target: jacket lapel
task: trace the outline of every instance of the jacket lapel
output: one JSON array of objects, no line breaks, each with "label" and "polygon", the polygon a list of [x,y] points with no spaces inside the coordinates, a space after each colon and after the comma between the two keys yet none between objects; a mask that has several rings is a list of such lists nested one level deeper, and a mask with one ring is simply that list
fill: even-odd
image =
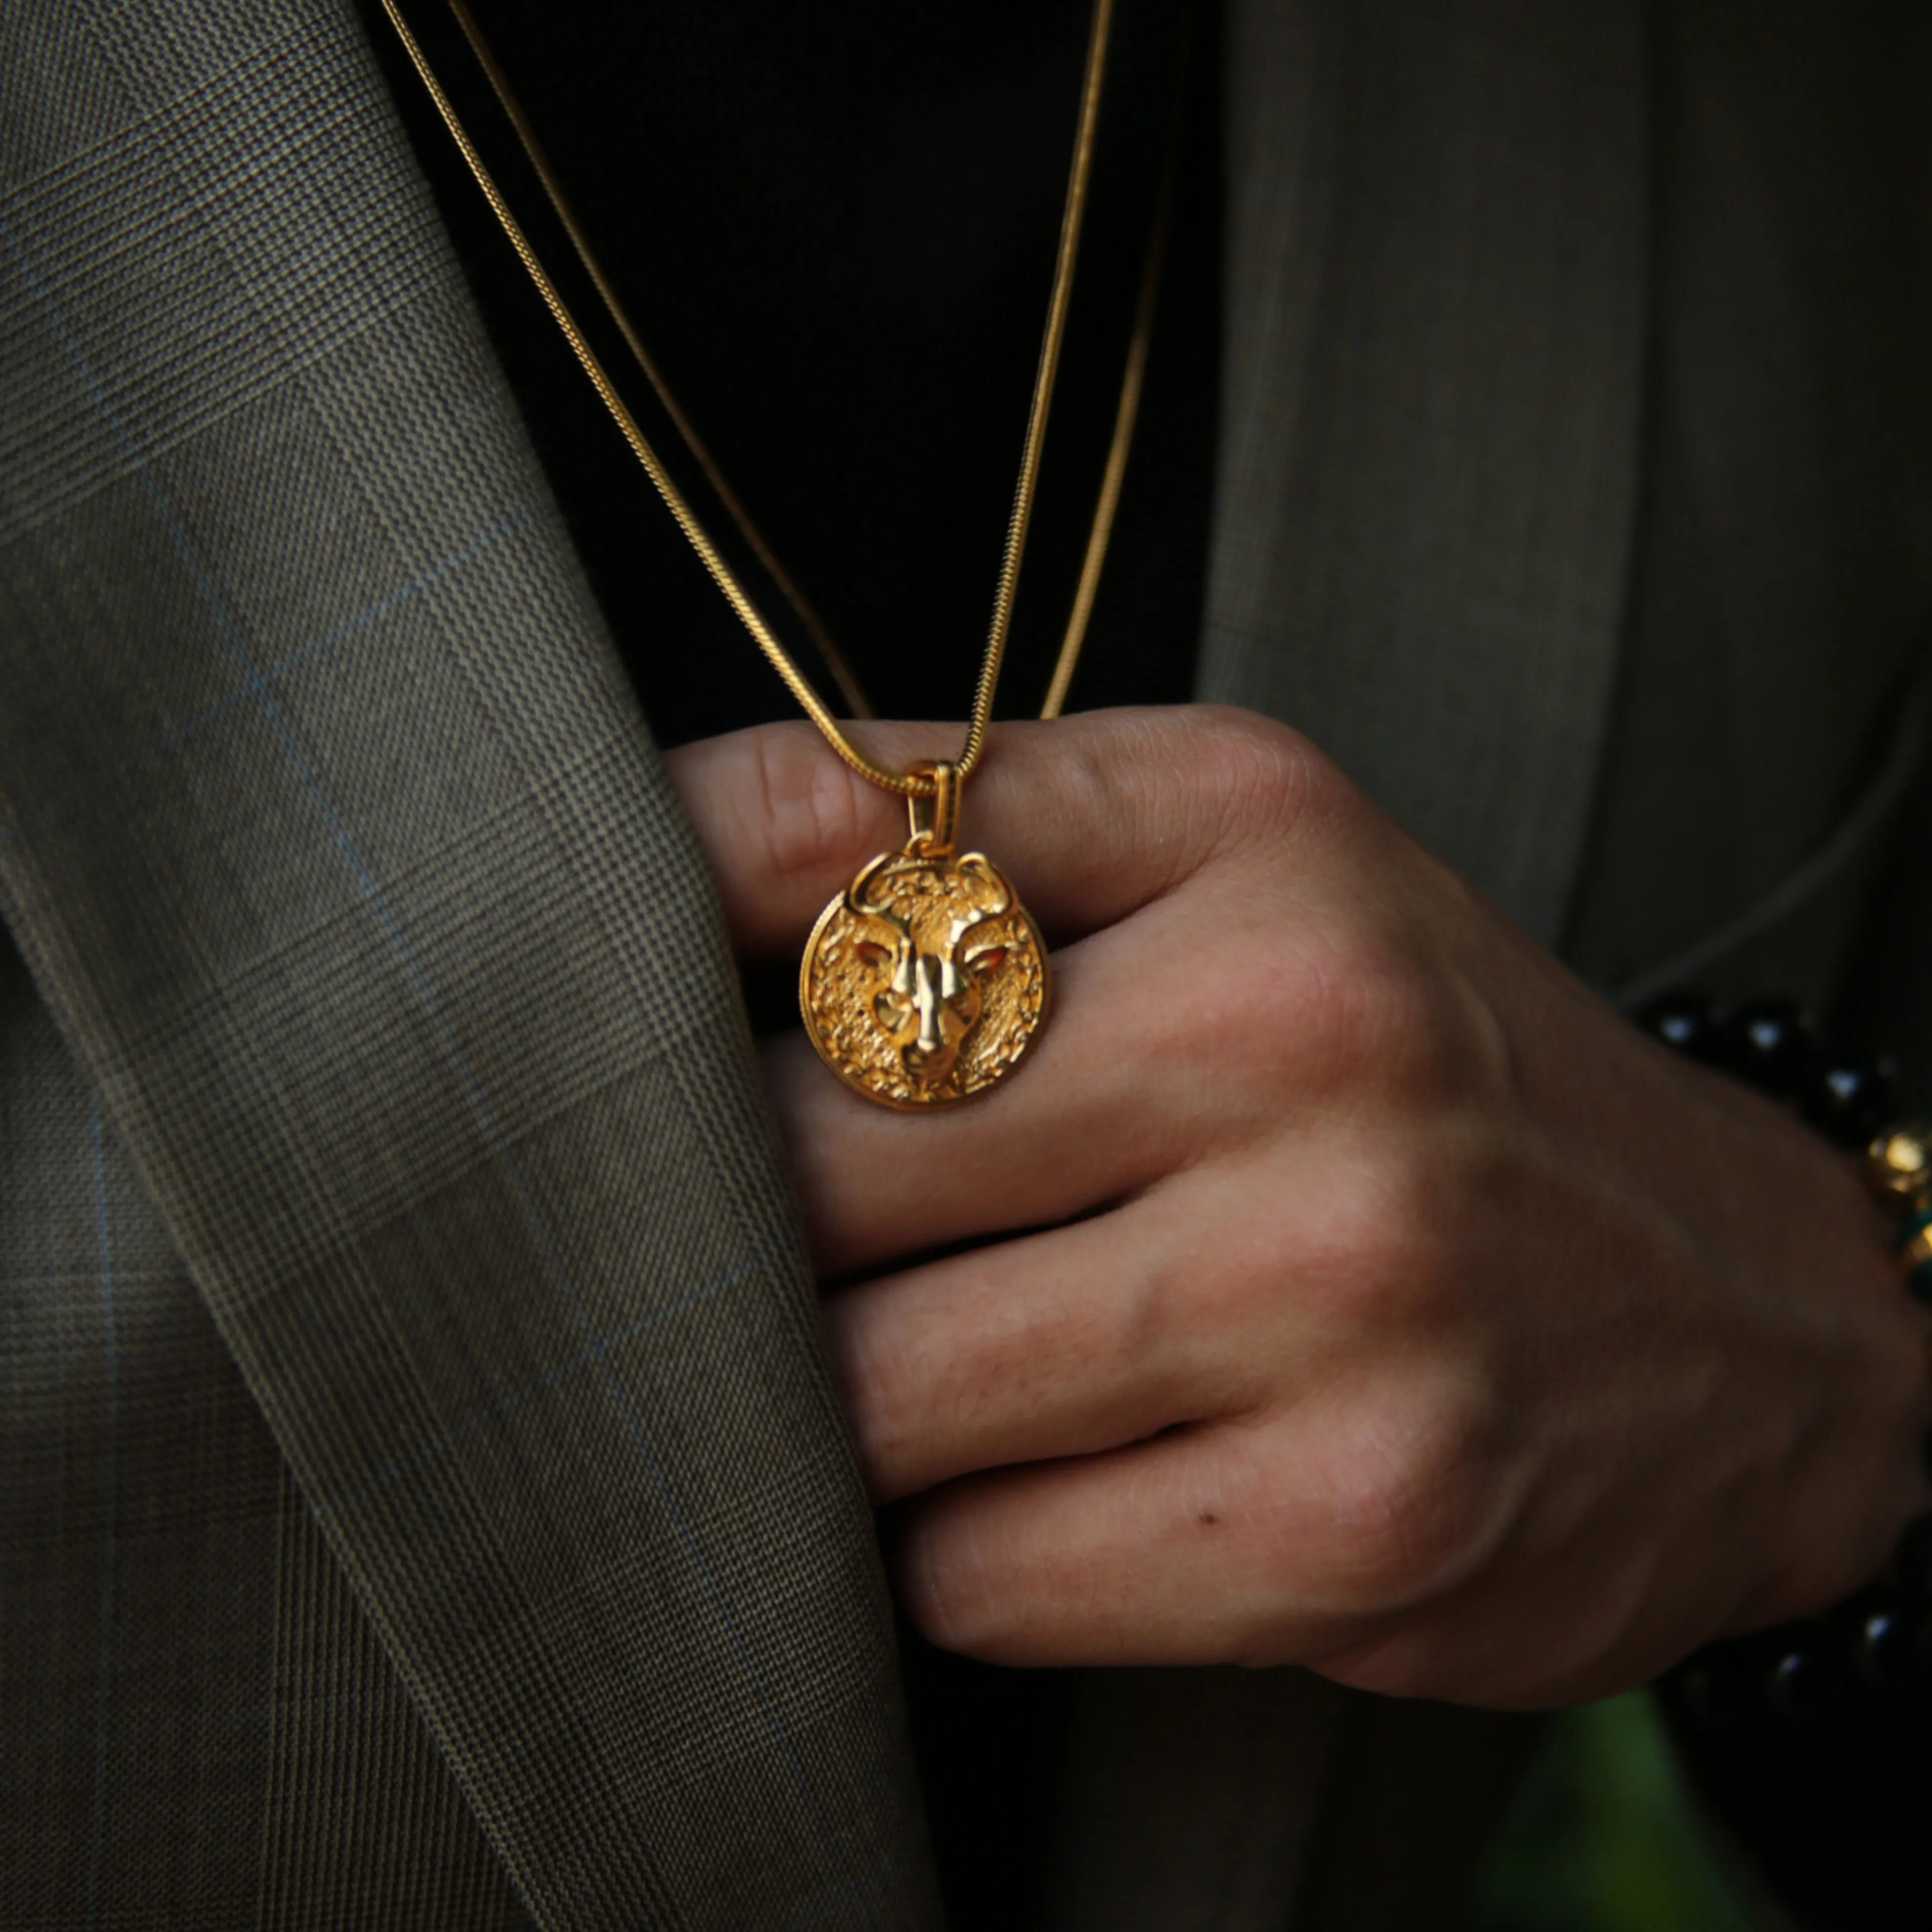
[{"label": "jacket lapel", "polygon": [[1234,0],[1230,18],[1228,317],[1216,529],[1200,694],[1260,708],[1305,730],[1408,826],[1546,940],[1558,933],[1589,812],[1612,689],[1631,544],[1646,332],[1646,176],[1641,9],[1633,4],[1546,6],[1527,0],[1378,0],[1360,7]]},{"label": "jacket lapel", "polygon": [[538,1922],[556,1927],[932,1924],[936,1917],[868,1516],[818,1354],[812,1287],[775,1157],[708,880],[636,714],[346,0],[188,1],[163,10],[75,0],[8,50],[8,98],[32,104],[0,132],[0,892],[40,986],[92,1075],[326,1534]]}]

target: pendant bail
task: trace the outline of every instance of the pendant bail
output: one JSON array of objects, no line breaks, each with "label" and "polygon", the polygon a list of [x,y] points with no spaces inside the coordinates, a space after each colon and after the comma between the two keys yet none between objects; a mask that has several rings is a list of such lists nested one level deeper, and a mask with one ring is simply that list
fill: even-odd
[{"label": "pendant bail", "polygon": [[934,789],[931,796],[908,796],[908,802],[911,830],[910,848],[928,856],[945,856],[953,852],[956,836],[960,780],[959,766],[954,761],[933,760],[914,764],[910,769],[916,774],[932,777]]}]

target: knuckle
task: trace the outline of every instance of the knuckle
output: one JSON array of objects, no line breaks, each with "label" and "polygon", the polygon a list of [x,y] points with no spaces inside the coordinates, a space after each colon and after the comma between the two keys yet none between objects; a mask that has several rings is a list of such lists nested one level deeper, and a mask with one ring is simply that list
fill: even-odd
[{"label": "knuckle", "polygon": [[1445,1028],[1444,1004],[1438,982],[1414,953],[1380,932],[1360,931],[1346,934],[1327,950],[1314,976],[1310,995],[1319,1037],[1341,1062],[1336,1070],[1353,1083],[1369,1076],[1378,1088],[1410,1090],[1429,1086],[1440,1060]]},{"label": "knuckle", "polygon": [[1507,1329],[1498,1326],[1498,1270],[1510,1266],[1504,1231],[1520,1216],[1526,1194],[1521,1155],[1510,1133],[1458,1118],[1443,1130],[1403,1136],[1372,1126],[1366,1135],[1351,1135],[1324,1164],[1320,1198],[1296,1216],[1295,1241],[1329,1315],[1361,1352],[1401,1346],[1446,1362],[1453,1351],[1466,1366],[1487,1374]]},{"label": "knuckle", "polygon": [[1192,748],[1201,782],[1210,794],[1224,835],[1238,838],[1258,832],[1276,834],[1311,812],[1333,808],[1354,790],[1336,766],[1299,733],[1256,712],[1226,705],[1196,706],[1189,715]]},{"label": "knuckle", "polygon": [[1325,1570],[1359,1611],[1396,1610],[1441,1594],[1466,1576],[1486,1552],[1486,1520],[1495,1486],[1489,1480],[1486,1404],[1466,1385],[1394,1389],[1362,1407],[1335,1433],[1334,1451],[1322,1462],[1318,1496]]},{"label": "knuckle", "polygon": [[1506,1106],[1520,1084],[1508,1032],[1466,976],[1436,957],[1426,942],[1370,921],[1360,920],[1324,936],[1298,976],[1295,1033],[1306,1045],[1308,1076],[1334,1091],[1356,1097],[1372,1094],[1416,1118],[1419,1108],[1438,1112],[1470,1100]]},{"label": "knuckle", "polygon": [[1444,1216],[1435,1210],[1433,1180],[1412,1157],[1384,1158],[1338,1202],[1324,1229],[1339,1302],[1353,1331],[1361,1336],[1389,1338],[1434,1336],[1456,1311],[1460,1258]]}]

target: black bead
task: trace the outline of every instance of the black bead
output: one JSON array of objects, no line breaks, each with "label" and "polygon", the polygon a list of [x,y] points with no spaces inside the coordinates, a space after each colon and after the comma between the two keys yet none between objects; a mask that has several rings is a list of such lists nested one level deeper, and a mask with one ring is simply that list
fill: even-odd
[{"label": "black bead", "polygon": [[1898,1604],[1883,1604],[1869,1609],[1860,1621],[1853,1642],[1852,1654],[1860,1675],[1875,1688],[1888,1690],[1905,1690],[1921,1680],[1925,1664],[1926,1633],[1923,1616]]},{"label": "black bead", "polygon": [[1844,1148],[1863,1148],[1897,1115],[1896,1070],[1889,1061],[1874,1062],[1842,1054],[1821,1055],[1802,1084],[1800,1097],[1804,1116],[1812,1126]]},{"label": "black bead", "polygon": [[1640,1015],[1640,1022],[1659,1042],[1690,1058],[1708,1064],[1716,1064],[1720,1057],[1720,1028],[1712,1002],[1703,995],[1687,990],[1667,993],[1650,1002]]},{"label": "black bead", "polygon": [[1812,1068],[1811,1028],[1802,1013],[1787,1000],[1756,1000],[1729,1016],[1720,1030],[1720,1063],[1738,1078],[1782,1100],[1794,1099]]},{"label": "black bead", "polygon": [[1785,1648],[1767,1672],[1763,1683],[1768,1702],[1778,1714],[1794,1723],[1808,1722],[1827,1713],[1838,1701],[1832,1674],[1820,1652],[1810,1642],[1796,1642]]},{"label": "black bead", "polygon": [[1932,1513],[1917,1517],[1904,1531],[1896,1547],[1892,1569],[1898,1587],[1912,1601],[1922,1604],[1932,1598]]}]

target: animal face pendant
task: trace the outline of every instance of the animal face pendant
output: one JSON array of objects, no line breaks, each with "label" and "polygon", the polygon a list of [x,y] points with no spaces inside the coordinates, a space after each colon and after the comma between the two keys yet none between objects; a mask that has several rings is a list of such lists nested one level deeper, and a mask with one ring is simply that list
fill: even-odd
[{"label": "animal face pendant", "polygon": [[1046,1016],[1051,995],[1048,954],[1038,930],[1005,878],[984,855],[938,850],[932,836],[917,833],[904,850],[876,856],[820,914],[806,946],[800,973],[800,1003],[806,1032],[826,1064],[854,1090],[890,1106],[914,1112],[947,1106],[982,1092],[1008,1075],[1023,1058]]}]

